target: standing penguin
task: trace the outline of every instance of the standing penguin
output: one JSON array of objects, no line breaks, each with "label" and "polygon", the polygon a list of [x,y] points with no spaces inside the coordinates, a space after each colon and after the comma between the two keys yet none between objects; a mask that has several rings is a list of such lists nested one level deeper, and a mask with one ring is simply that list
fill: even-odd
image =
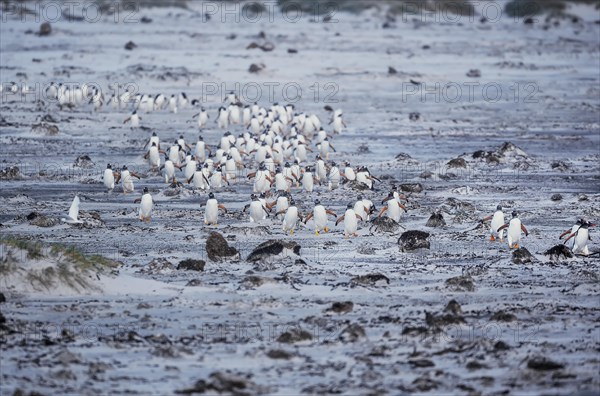
[{"label": "standing penguin", "polygon": [[345,164],[344,172],[340,175],[342,176],[348,181],[352,181],[356,180],[356,174],[354,170],[351,166],[350,162],[346,161]]},{"label": "standing penguin", "polygon": [[512,211],[512,218],[508,224],[503,225],[497,229],[498,234],[503,229],[508,227],[508,233],[507,237],[508,241],[509,249],[518,249],[522,230],[528,237],[528,232],[524,225],[521,222],[516,211]]},{"label": "standing penguin", "polygon": [[122,186],[124,194],[126,194],[134,191],[133,177],[137,177],[139,181],[141,178],[137,173],[129,171],[126,165],[123,165],[121,172],[116,181],[118,183],[119,180],[122,180]]},{"label": "standing penguin", "polygon": [[498,205],[496,211],[493,215],[485,217],[482,221],[483,222],[491,220],[490,231],[490,241],[495,241],[498,237],[501,243],[503,241],[503,237],[504,231],[497,231],[501,226],[505,224],[505,219],[503,211],[501,205]]},{"label": "standing penguin", "polygon": [[[576,233],[579,227],[583,224],[584,220],[582,219],[577,219],[576,223],[572,227],[572,228],[567,230],[560,235],[559,238],[560,239],[561,239],[566,236],[570,236],[572,234]],[[571,248],[572,250],[575,242],[575,240],[574,239]]]},{"label": "standing penguin", "polygon": [[343,216],[341,216],[336,222],[336,226],[342,221],[344,221],[344,237],[347,238],[352,235],[353,236],[357,236],[358,220],[362,218],[358,215],[355,211],[352,203],[349,203],[345,212]]},{"label": "standing penguin", "polygon": [[299,218],[298,209],[293,199],[290,199],[288,208],[277,213],[277,215],[281,215],[285,212],[285,214],[282,227],[284,232],[287,233],[294,234],[295,227]]},{"label": "standing penguin", "polygon": [[565,243],[572,238],[575,240],[572,251],[576,254],[581,254],[587,256],[589,255],[588,240],[592,240],[589,234],[589,228],[596,225],[584,220],[583,219],[581,224],[576,231],[576,232],[571,234],[565,241]]},{"label": "standing penguin", "polygon": [[330,191],[338,188],[339,187],[340,179],[340,173],[339,168],[338,168],[336,163],[334,162],[329,170],[328,176],[329,182],[329,189]]},{"label": "standing penguin", "polygon": [[337,214],[334,212],[325,208],[318,199],[315,202],[315,206],[312,213],[307,216],[304,221],[305,225],[311,218],[314,218],[315,231],[315,235],[319,235],[321,231],[329,232],[329,228],[327,226],[327,215],[329,214],[337,218]]},{"label": "standing penguin", "polygon": [[113,171],[112,168],[111,164],[109,163],[106,168],[103,175],[103,182],[109,193],[113,191],[115,186],[115,179],[118,178],[119,174],[118,173]]},{"label": "standing penguin", "polygon": [[209,116],[205,109],[201,107],[201,111],[193,116],[192,118],[198,118],[198,125],[199,129],[200,129],[204,128],[207,124],[208,122]]},{"label": "standing penguin", "polygon": [[249,219],[252,223],[256,222],[257,223],[262,220],[266,219],[268,216],[268,212],[263,203],[259,198],[259,197],[252,193],[251,198],[252,200],[249,206]]},{"label": "standing penguin", "polygon": [[149,222],[151,218],[153,206],[153,200],[151,194],[146,186],[143,190],[143,194],[141,198],[136,199],[134,202],[136,203],[140,203],[139,213],[139,217],[140,221]]},{"label": "standing penguin", "polygon": [[138,128],[140,124],[141,117],[138,115],[136,110],[134,110],[130,116],[126,119],[124,120],[123,124],[130,122],[132,130],[134,128]]},{"label": "standing penguin", "polygon": [[393,192],[390,192],[388,196],[381,202],[388,204],[382,208],[378,216],[380,217],[387,211],[388,217],[396,222],[400,222],[400,220],[402,213],[400,209],[403,209],[405,213],[407,211],[406,207],[398,202],[394,197]]},{"label": "standing penguin", "polygon": [[218,210],[221,209],[227,214],[227,210],[224,205],[219,204],[212,191],[209,196],[205,206],[204,223],[207,225],[218,225]]},{"label": "standing penguin", "polygon": [[160,153],[164,153],[164,151],[159,150],[157,145],[156,142],[152,142],[151,146],[149,150],[144,157],[144,158],[149,160],[149,163],[152,169],[158,169],[160,166]]}]

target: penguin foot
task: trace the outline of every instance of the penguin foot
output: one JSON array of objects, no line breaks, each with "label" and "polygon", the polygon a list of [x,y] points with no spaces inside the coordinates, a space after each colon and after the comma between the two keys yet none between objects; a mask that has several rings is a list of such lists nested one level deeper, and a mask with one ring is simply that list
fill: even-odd
[{"label": "penguin foot", "polygon": [[493,242],[496,240],[494,236],[492,234],[490,237],[490,241]]},{"label": "penguin foot", "polygon": [[353,234],[354,237],[358,237],[358,234],[356,233]]},{"label": "penguin foot", "polygon": [[324,230],[327,234],[329,232],[329,228],[327,227],[325,227]]},{"label": "penguin foot", "polygon": [[515,248],[513,249],[519,249],[519,245],[517,244],[516,243],[513,247]]},{"label": "penguin foot", "polygon": [[315,233],[316,236],[319,236],[320,234],[318,230],[316,230]]}]

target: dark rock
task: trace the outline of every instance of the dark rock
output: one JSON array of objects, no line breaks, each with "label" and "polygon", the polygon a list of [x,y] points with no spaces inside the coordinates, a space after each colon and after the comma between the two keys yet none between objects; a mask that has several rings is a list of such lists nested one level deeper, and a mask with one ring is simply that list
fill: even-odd
[{"label": "dark rock", "polygon": [[473,159],[480,159],[490,157],[488,156],[492,155],[492,152],[483,150],[478,150],[473,153],[472,156]]},{"label": "dark rock", "polygon": [[141,23],[143,23],[147,24],[152,22],[152,19],[146,16],[143,16],[140,20]]},{"label": "dark rock", "polygon": [[400,248],[403,252],[416,250],[421,249],[430,249],[430,243],[427,238],[429,238],[430,234],[426,232],[417,230],[410,230],[403,233],[400,237],[398,241]]},{"label": "dark rock", "polygon": [[192,388],[180,390],[176,390],[175,393],[180,394],[203,394],[207,393],[212,394],[222,394],[240,396],[268,393],[268,389],[258,385],[243,376],[236,375],[229,373],[215,372],[209,375],[208,380],[201,379],[196,382]]},{"label": "dark rock", "polygon": [[78,219],[84,222],[82,223],[73,225],[75,228],[86,229],[100,228],[105,227],[105,222],[101,218],[99,212],[93,211],[85,211],[81,210],[80,209]]},{"label": "dark rock", "polygon": [[418,176],[423,179],[428,179],[433,177],[434,175],[434,173],[430,171],[424,171]]},{"label": "dark rock", "polygon": [[570,167],[566,162],[558,160],[559,161],[553,161],[551,164],[551,168],[555,170],[559,170],[559,171],[563,172],[569,169]]},{"label": "dark rock", "polygon": [[404,192],[419,193],[423,191],[423,187],[422,184],[418,183],[407,183],[399,185],[401,186],[398,187]]},{"label": "dark rock", "polygon": [[434,362],[428,359],[413,359],[408,361],[409,364],[414,368],[420,368],[433,367],[435,366]]},{"label": "dark rock", "polygon": [[258,275],[250,275],[241,280],[240,283],[241,287],[242,287],[246,289],[253,289],[257,287],[259,287],[267,283],[272,283],[276,281],[273,278],[257,276]]},{"label": "dark rock", "polygon": [[472,78],[480,78],[481,76],[481,71],[478,69],[472,69],[467,72],[466,76]]},{"label": "dark rock", "polygon": [[509,350],[510,348],[510,346],[504,342],[502,341],[497,341],[494,345],[494,350],[498,351],[502,351]]},{"label": "dark rock", "polygon": [[442,227],[446,225],[446,223],[441,212],[436,212],[438,213],[432,213],[426,224],[427,227]]},{"label": "dark rock", "polygon": [[553,194],[550,199],[553,201],[560,201],[564,198],[563,197],[561,194],[555,193],[557,194]]},{"label": "dark rock", "polygon": [[88,155],[84,154],[77,157],[73,165],[74,167],[87,168],[85,169],[93,168],[95,164],[94,163]]},{"label": "dark rock", "polygon": [[390,218],[386,216],[384,217],[376,217],[372,222],[370,229],[371,233],[374,230],[378,232],[393,233],[397,231],[400,226],[397,222]]},{"label": "dark rock", "polygon": [[352,301],[346,301],[342,302],[334,302],[331,307],[325,310],[325,312],[332,312],[341,314],[343,313],[347,313],[352,311],[354,305]]},{"label": "dark rock", "polygon": [[553,361],[544,357],[534,357],[528,361],[527,366],[530,370],[531,369],[538,371],[547,371],[556,370],[564,368],[564,365]]},{"label": "dark rock", "polygon": [[269,260],[279,255],[287,257],[292,254],[299,255],[300,253],[301,246],[295,242],[291,241],[275,240],[269,240],[262,243],[254,249],[248,257],[246,261],[255,262]]},{"label": "dark rock", "polygon": [[404,161],[411,160],[412,158],[409,154],[402,152],[395,156],[395,159],[399,161]]},{"label": "dark rock", "polygon": [[177,271],[178,270],[203,271],[206,263],[204,260],[186,259],[181,261],[180,262],[177,267]]},{"label": "dark rock", "polygon": [[453,315],[458,316],[462,315],[462,310],[460,304],[455,300],[453,299],[449,301],[444,310],[446,312]]},{"label": "dark rock", "polygon": [[59,220],[55,218],[51,218],[39,213],[34,211],[27,215],[26,217],[30,224],[40,227],[52,227],[59,224]]},{"label": "dark rock", "polygon": [[360,145],[359,145],[356,152],[359,154],[364,154],[369,153],[371,152],[368,145],[364,143]]},{"label": "dark rock", "polygon": [[171,262],[164,258],[155,258],[147,265],[138,271],[139,273],[150,274],[160,274],[172,272],[175,269]]},{"label": "dark rock", "polygon": [[524,24],[531,25],[534,23],[534,19],[531,17],[529,17],[524,19]]},{"label": "dark rock", "polygon": [[344,342],[355,342],[362,338],[366,338],[366,333],[363,327],[358,324],[354,323],[345,328],[340,334],[339,339]]},{"label": "dark rock", "polygon": [[385,275],[378,273],[374,273],[372,274],[368,274],[364,275],[356,276],[351,279],[351,283],[355,285],[380,286],[379,285],[389,284],[390,280]]},{"label": "dark rock", "polygon": [[308,332],[299,328],[294,328],[290,330],[283,333],[277,338],[277,342],[282,343],[286,343],[290,344],[305,341],[309,341],[313,339],[312,335]]},{"label": "dark rock", "polygon": [[40,25],[39,33],[38,31],[38,36],[47,36],[51,34],[52,32],[52,28],[50,23],[49,22],[45,22]]},{"label": "dark rock", "polygon": [[134,43],[135,42],[130,41],[126,43],[124,47],[127,50],[132,50],[138,46]]},{"label": "dark rock", "polygon": [[264,69],[266,65],[262,64],[253,64],[255,63],[251,64],[248,70],[251,73],[257,73]]},{"label": "dark rock", "polygon": [[191,287],[201,286],[202,285],[202,281],[199,279],[192,279],[186,283],[186,286]]},{"label": "dark rock", "polygon": [[10,166],[1,170],[0,171],[0,179],[3,180],[14,180],[22,178],[21,171],[18,166]]},{"label": "dark rock", "polygon": [[351,188],[358,191],[362,191],[369,190],[369,186],[364,183],[355,180],[347,182],[349,183],[346,184]]},{"label": "dark rock", "polygon": [[543,254],[547,256],[554,261],[559,261],[563,259],[569,259],[574,257],[574,256],[570,248],[563,244],[558,244],[547,250]]},{"label": "dark rock", "polygon": [[502,144],[502,146],[497,150],[497,154],[501,157],[512,156],[523,157],[528,158],[528,156],[525,151],[524,151],[512,143],[510,142],[506,142]]},{"label": "dark rock", "polygon": [[512,254],[512,262],[516,264],[522,264],[529,263],[533,261],[533,257],[529,251],[526,248],[522,247],[521,248],[514,250]]},{"label": "dark rock", "polygon": [[449,161],[447,164],[448,168],[466,168],[467,166],[467,164],[464,158],[459,157]]},{"label": "dark rock", "polygon": [[288,360],[292,358],[293,356],[294,355],[284,350],[278,349],[272,349],[274,350],[269,350],[266,355],[270,358],[273,359],[279,359]]},{"label": "dark rock", "polygon": [[445,281],[446,287],[453,291],[462,292],[466,291],[471,292],[475,291],[475,287],[473,279],[469,276],[458,276],[450,278]]},{"label": "dark rock", "polygon": [[388,69],[388,74],[393,75],[393,74],[397,74],[398,73],[396,69],[393,67],[389,66]]},{"label": "dark rock", "polygon": [[588,201],[589,199],[587,195],[582,193],[578,195],[578,201]]},{"label": "dark rock", "polygon": [[412,121],[417,121],[419,120],[421,116],[420,113],[416,112],[411,112],[409,115],[409,120]]},{"label": "dark rock", "polygon": [[0,303],[4,303],[6,302],[6,298],[4,294],[2,293],[0,293]]},{"label": "dark rock", "polygon": [[222,235],[217,232],[211,232],[206,242],[206,251],[209,259],[213,261],[229,260],[234,259],[239,259],[239,253],[237,249],[230,247],[226,239]]},{"label": "dark rock", "polygon": [[466,367],[467,369],[472,371],[477,370],[488,368],[488,366],[475,360],[470,360],[466,365]]},{"label": "dark rock", "polygon": [[56,125],[52,125],[45,122],[40,122],[42,123],[34,124],[32,126],[32,132],[41,133],[43,133],[50,136],[59,134],[59,129]]},{"label": "dark rock", "polygon": [[288,48],[287,52],[291,54],[295,54],[299,52],[298,51],[297,49],[289,48]]},{"label": "dark rock", "polygon": [[516,321],[517,317],[513,314],[500,310],[493,314],[490,320],[494,321],[503,322],[509,322]]}]

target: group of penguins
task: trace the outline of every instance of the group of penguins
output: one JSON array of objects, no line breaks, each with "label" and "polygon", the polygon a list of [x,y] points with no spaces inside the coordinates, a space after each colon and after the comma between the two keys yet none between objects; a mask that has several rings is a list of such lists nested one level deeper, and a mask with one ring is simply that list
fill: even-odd
[{"label": "group of penguins", "polygon": [[[376,209],[372,201],[359,196],[357,201],[349,203],[341,216],[325,208],[318,199],[314,201],[313,210],[305,216],[301,215],[292,196],[292,188],[312,194],[316,183],[333,191],[348,182],[362,184],[364,188],[373,189],[373,183],[378,180],[364,165],[354,169],[347,160],[342,168],[328,158],[335,149],[317,114],[296,113],[294,104],[281,105],[276,103],[267,108],[257,105],[243,105],[235,93],[231,91],[223,101],[228,105],[219,107],[215,122],[220,130],[240,125],[243,131],[236,136],[228,131],[223,134],[213,151],[205,142],[201,134],[192,146],[182,136],[166,149],[154,131],[146,145],[144,157],[153,171],[162,171],[165,183],[175,188],[183,185],[177,178],[177,170],[183,173],[183,181],[196,189],[209,192],[204,209],[204,224],[218,225],[219,211],[227,212],[226,206],[219,203],[213,191],[247,177],[254,180],[251,201],[243,210],[248,210],[250,223],[264,221],[275,207],[275,217],[279,218],[284,232],[293,234],[299,221],[306,223],[312,218],[316,235],[329,231],[328,214],[337,218],[336,225],[343,221],[345,237],[356,236],[360,221],[369,222]],[[199,100],[189,100],[185,92],[168,98],[164,95],[132,94],[126,91],[119,96],[113,95],[109,102],[116,110],[132,105],[133,111],[125,121],[130,123],[132,128],[139,127],[141,118],[137,111],[147,113],[167,109],[173,113],[189,105],[197,108]],[[529,234],[514,211],[510,222],[506,224],[502,208],[498,206],[496,212],[482,221],[491,220],[490,239],[503,241],[506,228],[509,249],[518,248],[522,233]],[[52,83],[49,90],[60,102],[78,104],[88,100],[96,106],[105,102],[101,92],[86,86],[70,88]],[[115,171],[109,163],[103,174],[104,185],[110,193],[120,181],[124,194],[135,192],[133,179],[141,176],[125,167]],[[580,218],[575,225],[560,237],[568,236],[565,242],[573,238],[572,252],[588,255],[589,228],[596,225]],[[383,207],[377,217],[386,215],[397,224],[406,208],[407,197],[399,193],[393,185],[392,189],[382,201]],[[141,197],[135,201],[140,204],[139,220],[150,222],[154,205],[152,196],[146,186]],[[325,106],[331,117],[332,135],[341,133],[346,126],[342,111]],[[207,128],[210,116],[203,107],[195,115],[200,130]],[[66,222],[77,222],[79,200],[76,196]],[[314,165],[308,163],[309,153],[315,145],[317,152]],[[246,174],[240,171],[254,166],[254,171]]]}]

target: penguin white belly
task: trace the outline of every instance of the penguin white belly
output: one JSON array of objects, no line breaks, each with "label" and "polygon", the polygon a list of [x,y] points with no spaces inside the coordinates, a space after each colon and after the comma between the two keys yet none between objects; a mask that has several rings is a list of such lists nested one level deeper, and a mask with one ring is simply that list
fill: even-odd
[{"label": "penguin white belly", "polygon": [[362,201],[357,201],[354,206],[353,210],[355,214],[359,216],[363,221],[366,220],[366,216],[365,209],[364,205]]},{"label": "penguin white belly", "polygon": [[305,172],[302,178],[302,185],[304,190],[310,193],[313,191],[314,183],[312,173],[308,172]]},{"label": "penguin white belly", "polygon": [[173,162],[169,160],[165,164],[164,169],[165,183],[169,183],[170,181],[174,176],[175,172],[175,168]]},{"label": "penguin white belly", "polygon": [[398,204],[397,201],[393,200],[389,200],[388,203],[388,207],[387,214],[388,212],[388,217],[396,222],[400,222],[401,216],[401,209]]},{"label": "penguin white belly", "polygon": [[178,164],[179,162],[179,151],[178,147],[174,147],[176,146],[172,147],[171,147],[169,151],[169,157],[168,155],[169,160],[173,162],[174,164]]},{"label": "penguin white belly", "polygon": [[287,180],[286,180],[284,175],[280,173],[278,173],[277,175],[276,173],[275,181],[276,191],[287,191],[289,190],[289,186]]},{"label": "penguin white belly", "polygon": [[217,199],[209,199],[206,204],[204,218],[205,216],[205,224],[209,225],[212,224],[217,224],[218,212],[218,204],[216,200]]},{"label": "penguin white belly", "polygon": [[499,237],[501,241],[502,239],[503,241],[504,229],[499,232],[497,231],[501,226],[505,224],[504,214],[500,211],[496,211],[493,216],[491,223],[490,230],[491,228],[491,234],[495,237]]},{"label": "penguin white belly", "polygon": [[296,148],[295,152],[295,156],[299,163],[300,162],[301,163],[306,161],[307,157],[306,153],[306,149],[304,145],[300,145]]},{"label": "penguin white belly", "polygon": [[588,229],[584,228],[579,228],[575,237],[574,236],[575,241],[572,249],[574,253],[580,253],[584,255],[589,255],[589,250],[587,245],[589,237],[589,233]]},{"label": "penguin white belly", "polygon": [[356,174],[356,181],[357,181],[366,185],[370,189],[372,189],[372,182],[367,176],[366,172],[360,172]]},{"label": "penguin white belly", "polygon": [[508,237],[507,235],[509,247],[512,248],[516,243],[517,245],[520,241],[521,235],[521,223],[519,219],[515,218],[510,221],[508,229]]},{"label": "penguin white belly", "polygon": [[266,218],[266,214],[260,201],[253,201],[250,205],[250,222],[258,222],[265,219]]},{"label": "penguin white belly", "polygon": [[298,216],[298,212],[297,207],[293,206],[295,207],[289,207],[284,217],[283,224],[283,230],[287,232],[288,231],[294,231],[297,222]]},{"label": "penguin white belly", "polygon": [[289,202],[287,198],[288,197],[280,197],[277,199],[276,206],[276,213],[287,211],[287,210],[289,206]]},{"label": "penguin white belly", "polygon": [[196,161],[189,161],[184,169],[184,175],[186,180],[190,178],[194,175],[197,166]]},{"label": "penguin white belly", "polygon": [[129,171],[123,171],[121,175],[122,179],[122,183],[123,191],[126,193],[135,191],[134,190],[134,186],[132,178]]},{"label": "penguin white belly", "polygon": [[346,167],[344,172],[345,176],[349,181],[353,181],[356,180],[356,175],[353,169],[349,167]]},{"label": "penguin white belly", "polygon": [[139,216],[140,220],[149,220],[151,217],[153,206],[153,202],[152,198],[150,194],[144,194],[142,197],[141,201],[141,205],[139,211]]},{"label": "penguin white belly", "polygon": [[113,190],[115,186],[115,180],[113,172],[111,169],[106,169],[104,172],[103,178],[105,187],[110,190]]},{"label": "penguin white belly", "polygon": [[205,145],[203,142],[198,142],[195,147],[194,155],[195,155],[198,161],[203,162],[204,162],[206,158],[206,154]]},{"label": "penguin white belly", "polygon": [[321,231],[325,229],[327,225],[327,215],[324,207],[319,205],[320,206],[315,207],[313,213],[313,217],[316,231]]},{"label": "penguin white belly", "polygon": [[335,189],[339,187],[340,178],[340,174],[338,168],[334,167],[330,169],[329,178],[329,188],[330,190]]},{"label": "penguin white belly", "polygon": [[358,224],[355,211],[353,209],[349,209],[345,211],[344,224],[344,232],[345,236],[353,235],[357,232]]},{"label": "penguin white belly", "polygon": [[159,152],[157,148],[153,146],[150,150],[149,153],[149,162],[150,166],[155,168],[160,167],[160,157]]}]

